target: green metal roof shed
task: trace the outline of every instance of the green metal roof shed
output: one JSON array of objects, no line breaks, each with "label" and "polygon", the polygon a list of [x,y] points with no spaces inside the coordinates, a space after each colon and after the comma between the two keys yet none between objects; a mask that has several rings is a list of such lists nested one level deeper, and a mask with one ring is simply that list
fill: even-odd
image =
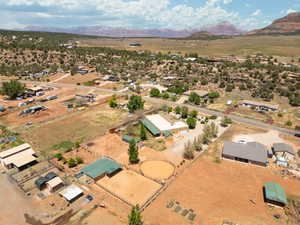
[{"label": "green metal roof shed", "polygon": [[148,120],[146,119],[140,119],[140,122],[150,131],[152,135],[157,136],[161,135],[160,134],[160,130],[153,124]]},{"label": "green metal roof shed", "polygon": [[169,131],[164,131],[163,134],[166,138],[167,137],[172,136],[172,133]]},{"label": "green metal roof shed", "polygon": [[285,192],[282,186],[281,185],[274,182],[267,182],[264,184],[265,196],[266,200],[268,201],[275,202],[279,203],[283,205],[287,205],[288,203]]},{"label": "green metal roof shed", "polygon": [[122,165],[108,158],[104,157],[87,166],[79,170],[88,176],[94,179],[105,174],[107,174],[109,175],[113,173],[122,168]]},{"label": "green metal roof shed", "polygon": [[123,141],[129,143],[133,140],[137,143],[141,140],[137,139],[136,139],[130,136],[126,135],[125,134],[122,138]]}]

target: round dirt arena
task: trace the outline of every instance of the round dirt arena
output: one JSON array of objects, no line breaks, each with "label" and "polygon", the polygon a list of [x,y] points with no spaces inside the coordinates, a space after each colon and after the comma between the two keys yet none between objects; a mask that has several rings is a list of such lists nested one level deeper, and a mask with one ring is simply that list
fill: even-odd
[{"label": "round dirt arena", "polygon": [[174,166],[170,163],[165,161],[157,160],[148,160],[150,161],[145,161],[140,165],[140,169],[143,174],[148,177],[155,179],[164,180],[169,178],[173,175],[174,171]]}]

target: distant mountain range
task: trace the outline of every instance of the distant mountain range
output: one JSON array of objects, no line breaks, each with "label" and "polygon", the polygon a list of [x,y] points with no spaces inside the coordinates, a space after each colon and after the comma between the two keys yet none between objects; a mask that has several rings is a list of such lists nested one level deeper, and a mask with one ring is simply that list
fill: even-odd
[{"label": "distant mountain range", "polygon": [[240,35],[244,32],[228,22],[222,22],[215,25],[209,25],[197,30],[198,29],[188,30],[183,30],[161,29],[136,29],[114,28],[98,26],[85,26],[65,28],[51,27],[32,26],[28,26],[23,30],[28,31],[33,31],[56,32],[71,33],[75,34],[90,35],[102,36],[113,37],[152,37],[175,38],[181,38],[190,36],[195,33],[203,31],[209,32],[213,35]]},{"label": "distant mountain range", "polygon": [[32,26],[28,26],[22,30],[29,31],[34,31],[57,32],[77,34],[86,35],[105,36],[110,37],[151,37],[174,38],[207,38],[211,36],[218,36],[216,35],[224,36],[247,35],[256,35],[279,34],[300,34],[300,12],[296,13],[291,13],[284,17],[276,20],[270,25],[264,28],[260,29],[254,30],[247,32],[226,21],[213,25],[207,25],[202,27],[198,29],[184,30],[160,29],[137,29],[115,28],[99,26],[83,26],[66,28],[50,27]]},{"label": "distant mountain range", "polygon": [[297,13],[291,13],[284,17],[276,20],[270,25],[262,29],[259,29],[248,32],[247,35],[257,35],[276,34],[300,34],[300,12],[295,12]]}]

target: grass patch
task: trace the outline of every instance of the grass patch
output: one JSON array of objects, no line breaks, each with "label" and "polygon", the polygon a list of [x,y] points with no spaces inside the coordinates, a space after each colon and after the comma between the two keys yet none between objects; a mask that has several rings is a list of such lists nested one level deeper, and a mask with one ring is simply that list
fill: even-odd
[{"label": "grass patch", "polygon": [[86,86],[93,86],[94,84],[94,82],[92,81],[86,81],[88,82],[84,82],[83,85]]},{"label": "grass patch", "polygon": [[68,102],[71,103],[76,101],[76,98],[71,98],[67,100],[64,102]]},{"label": "grass patch", "polygon": [[75,143],[74,143],[70,141],[63,141],[58,144],[54,145],[53,145],[52,149],[57,150],[61,150],[68,151],[75,147]]},{"label": "grass patch", "polygon": [[155,150],[160,151],[164,151],[166,148],[165,141],[162,139],[153,139],[155,138],[147,140],[144,143],[144,145]]}]

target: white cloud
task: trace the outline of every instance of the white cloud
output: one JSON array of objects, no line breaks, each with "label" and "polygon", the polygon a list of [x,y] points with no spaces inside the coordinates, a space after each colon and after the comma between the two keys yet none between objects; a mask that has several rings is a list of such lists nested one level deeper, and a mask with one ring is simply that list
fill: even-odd
[{"label": "white cloud", "polygon": [[[0,4],[8,5],[12,8],[16,6],[24,6],[24,8],[35,8],[41,10],[37,12],[27,13],[24,11],[15,11],[10,14],[14,14],[16,22],[33,25],[56,26],[104,25],[117,27],[144,28],[154,28],[189,29],[201,28],[204,25],[217,23],[223,21],[227,21],[237,25],[245,26],[253,28],[253,27],[263,23],[255,17],[250,21],[240,16],[238,12],[222,8],[226,4],[230,4],[234,0],[206,0],[202,6],[196,7],[191,7],[184,1],[180,4],[174,5],[170,3],[174,0],[0,0]],[[260,14],[260,11],[254,13]]]},{"label": "white cloud", "polygon": [[259,16],[261,13],[261,11],[262,10],[258,9],[250,15],[255,16]]},{"label": "white cloud", "polygon": [[287,10],[286,13],[287,14],[293,13],[298,11],[295,10],[290,8],[290,9]]}]

